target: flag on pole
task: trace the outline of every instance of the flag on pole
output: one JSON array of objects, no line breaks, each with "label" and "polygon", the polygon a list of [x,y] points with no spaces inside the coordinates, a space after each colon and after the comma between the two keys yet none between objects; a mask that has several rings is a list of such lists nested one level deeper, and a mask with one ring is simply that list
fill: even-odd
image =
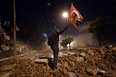
[{"label": "flag on pole", "polygon": [[69,15],[69,21],[76,29],[78,25],[77,24],[77,23],[81,23],[83,19],[82,15],[81,15],[77,9],[75,8],[73,4],[72,3],[70,8]]}]

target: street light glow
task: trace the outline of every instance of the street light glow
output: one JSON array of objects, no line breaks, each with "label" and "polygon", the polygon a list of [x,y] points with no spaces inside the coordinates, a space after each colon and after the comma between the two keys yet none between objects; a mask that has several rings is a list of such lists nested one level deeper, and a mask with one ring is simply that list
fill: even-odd
[{"label": "street light glow", "polygon": [[68,13],[67,12],[63,12],[62,16],[65,18],[69,17],[68,16]]}]

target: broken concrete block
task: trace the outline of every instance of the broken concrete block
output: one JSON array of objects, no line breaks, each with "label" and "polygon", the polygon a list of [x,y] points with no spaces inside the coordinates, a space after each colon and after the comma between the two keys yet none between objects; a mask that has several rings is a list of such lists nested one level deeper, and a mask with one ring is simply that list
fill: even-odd
[{"label": "broken concrete block", "polygon": [[69,73],[69,77],[77,77],[76,73],[70,72]]},{"label": "broken concrete block", "polygon": [[53,59],[54,58],[53,54],[49,53],[51,54],[44,55],[40,55],[39,58],[41,59],[45,59],[49,58]]},{"label": "broken concrete block", "polygon": [[6,73],[0,74],[0,77],[10,77],[11,73],[12,72],[10,72]]},{"label": "broken concrete block", "polygon": [[35,62],[38,63],[48,63],[48,59],[36,59]]},{"label": "broken concrete block", "polygon": [[97,74],[100,75],[106,74],[107,72],[103,70],[101,70],[98,68],[96,69],[98,70]]},{"label": "broken concrete block", "polygon": [[60,51],[58,56],[61,57],[67,56],[68,54],[61,52]]},{"label": "broken concrete block", "polygon": [[76,58],[77,62],[84,61],[84,58],[82,57],[78,57]]},{"label": "broken concrete block", "polygon": [[72,55],[76,53],[74,52],[68,52],[67,51],[68,55]]},{"label": "broken concrete block", "polygon": [[4,72],[2,71],[6,71],[13,70],[15,68],[16,64],[12,64],[10,65],[6,65],[1,67],[0,70],[0,71]]},{"label": "broken concrete block", "polygon": [[96,69],[88,68],[84,71],[90,76],[94,76],[97,75],[98,70]]},{"label": "broken concrete block", "polygon": [[83,57],[87,56],[85,55],[87,54],[83,52],[82,51],[79,55]]},{"label": "broken concrete block", "polygon": [[48,54],[47,57],[53,59],[54,58],[53,54]]},{"label": "broken concrete block", "polygon": [[116,47],[113,47],[112,50],[116,51]]}]

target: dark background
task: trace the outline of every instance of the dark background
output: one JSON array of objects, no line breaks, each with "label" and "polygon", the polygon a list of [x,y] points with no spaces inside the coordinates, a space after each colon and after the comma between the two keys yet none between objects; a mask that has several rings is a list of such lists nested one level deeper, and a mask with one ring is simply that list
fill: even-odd
[{"label": "dark background", "polygon": [[[59,27],[57,28],[62,29],[66,24],[66,19],[64,19],[61,15],[63,11],[68,11],[70,7],[70,4],[73,3],[76,8],[77,8],[84,18],[84,19],[83,23],[87,21],[91,21],[95,19],[98,16],[109,16],[113,18],[115,18],[116,16],[116,1],[114,0],[16,0],[16,20],[17,26],[18,26],[20,30],[17,34],[19,34],[19,38],[24,38],[21,36],[27,36],[28,39],[31,36],[28,36],[30,30],[30,33],[37,30],[42,33],[51,33],[51,30],[53,30],[54,26]],[[11,30],[13,25],[12,23],[13,21],[13,0],[0,0],[0,18],[1,24],[8,33],[8,34],[12,34]],[[73,26],[70,26],[70,32],[76,31],[75,30]],[[4,24],[5,21],[7,21],[7,24]]]}]

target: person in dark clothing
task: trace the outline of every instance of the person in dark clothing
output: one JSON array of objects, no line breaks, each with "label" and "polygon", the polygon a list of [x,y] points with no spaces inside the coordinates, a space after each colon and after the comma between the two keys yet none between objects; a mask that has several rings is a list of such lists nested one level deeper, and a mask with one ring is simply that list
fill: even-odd
[{"label": "person in dark clothing", "polygon": [[57,63],[58,59],[59,47],[58,42],[59,44],[59,35],[61,35],[68,27],[68,25],[66,25],[66,26],[63,30],[59,32],[57,29],[56,32],[52,34],[52,35],[48,37],[48,44],[53,51],[54,61],[53,65],[53,69],[57,69]]}]

